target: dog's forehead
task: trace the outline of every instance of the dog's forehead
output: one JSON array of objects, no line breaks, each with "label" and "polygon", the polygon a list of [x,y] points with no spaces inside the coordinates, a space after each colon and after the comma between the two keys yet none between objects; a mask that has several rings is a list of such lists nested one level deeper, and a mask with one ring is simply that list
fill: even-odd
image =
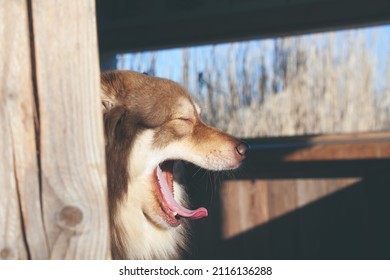
[{"label": "dog's forehead", "polygon": [[197,106],[192,100],[187,97],[182,96],[182,97],[179,98],[177,102],[177,109],[179,114],[184,115],[196,115],[198,112]]}]

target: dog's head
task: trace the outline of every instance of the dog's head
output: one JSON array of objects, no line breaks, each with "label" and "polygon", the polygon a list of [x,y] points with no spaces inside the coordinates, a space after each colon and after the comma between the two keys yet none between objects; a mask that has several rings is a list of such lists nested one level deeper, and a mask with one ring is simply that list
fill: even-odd
[{"label": "dog's head", "polygon": [[129,71],[115,71],[102,74],[102,100],[104,115],[108,175],[110,192],[110,206],[115,209],[117,203],[128,203],[120,200],[125,196],[129,202],[137,204],[147,219],[158,226],[164,228],[177,227],[180,223],[180,218],[196,219],[207,215],[207,210],[203,208],[189,210],[186,205],[185,194],[181,185],[176,181],[175,174],[178,160],[189,162],[209,170],[226,170],[238,168],[244,158],[247,146],[235,138],[205,124],[200,118],[200,109],[192,100],[186,90],[174,82]]}]

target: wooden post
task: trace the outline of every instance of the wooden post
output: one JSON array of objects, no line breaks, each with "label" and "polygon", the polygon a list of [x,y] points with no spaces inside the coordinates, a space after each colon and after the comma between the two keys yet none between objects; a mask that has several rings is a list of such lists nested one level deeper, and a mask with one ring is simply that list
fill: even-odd
[{"label": "wooden post", "polygon": [[0,259],[14,258],[51,259],[110,259],[107,198],[102,119],[99,98],[99,69],[96,30],[95,1],[89,0],[56,1],[48,0],[35,1],[17,0],[11,1],[0,0],[0,38],[1,42],[0,65],[1,82],[0,87],[0,127],[2,131],[0,135],[0,224]]},{"label": "wooden post", "polygon": [[[4,1],[0,2],[0,75],[1,79],[0,86],[0,126],[1,130],[0,137],[0,253],[0,259],[25,259],[28,255],[24,240],[21,211],[19,200],[24,194],[20,191],[28,189],[29,199],[40,199],[36,194],[38,188],[38,178],[33,117],[33,93],[31,79],[31,68],[29,44],[28,21],[26,1]],[[39,206],[34,211],[40,216]],[[42,231],[35,236],[38,240]]]}]

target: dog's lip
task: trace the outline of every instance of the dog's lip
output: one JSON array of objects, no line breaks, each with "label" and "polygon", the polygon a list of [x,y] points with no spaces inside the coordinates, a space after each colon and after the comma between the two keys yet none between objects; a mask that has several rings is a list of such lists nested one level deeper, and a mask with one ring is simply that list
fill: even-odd
[{"label": "dog's lip", "polygon": [[[162,170],[161,169],[164,163],[160,163],[155,169],[153,179],[154,177],[155,193],[160,206],[160,212],[159,214],[164,220],[166,222],[172,227],[176,227],[180,225],[180,221],[176,215],[177,214],[172,211],[171,211],[164,198],[163,195],[157,174],[158,169]],[[169,172],[166,172],[166,180],[168,181],[172,181],[172,183],[170,189],[171,192],[174,193],[173,184],[173,173],[169,174]],[[174,162],[170,163],[168,164],[174,164],[172,163]]]},{"label": "dog's lip", "polygon": [[166,161],[159,165],[155,168],[154,177],[155,184],[156,188],[156,194],[160,204],[162,212],[161,215],[168,224],[172,226],[179,226],[181,217],[191,219],[198,219],[208,216],[207,209],[202,207],[194,210],[187,209],[175,201],[174,197],[173,176],[173,170],[174,160],[169,160],[171,161]]}]

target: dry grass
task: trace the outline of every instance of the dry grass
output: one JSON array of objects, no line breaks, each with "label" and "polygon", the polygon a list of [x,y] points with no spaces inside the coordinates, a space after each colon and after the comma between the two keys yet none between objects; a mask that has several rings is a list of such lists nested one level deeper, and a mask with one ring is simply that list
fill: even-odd
[{"label": "dry grass", "polygon": [[[181,50],[181,78],[179,82],[188,87],[203,108],[203,116],[207,121],[223,130],[240,137],[295,135],[318,133],[334,133],[376,131],[390,129],[390,69],[378,76],[377,56],[364,30],[338,33],[330,33],[263,41],[234,43],[214,47],[185,49]],[[156,52],[149,55],[132,56],[132,65],[127,67],[124,61],[129,57],[123,56],[121,67],[142,71],[154,71],[157,63]],[[390,63],[390,53],[388,55],[384,58]]]}]

